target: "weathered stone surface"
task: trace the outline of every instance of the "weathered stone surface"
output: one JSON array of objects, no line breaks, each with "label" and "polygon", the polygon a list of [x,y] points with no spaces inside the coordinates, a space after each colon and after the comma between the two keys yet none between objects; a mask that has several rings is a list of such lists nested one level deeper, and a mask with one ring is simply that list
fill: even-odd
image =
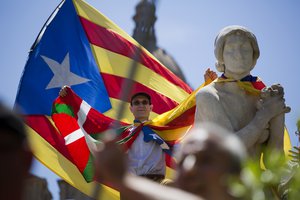
[{"label": "weathered stone surface", "polygon": [[52,199],[52,195],[49,190],[48,187],[47,181],[45,178],[41,178],[34,175],[31,175],[26,179],[25,183],[23,195],[23,200],[50,200]]},{"label": "weathered stone surface", "polygon": [[155,4],[150,0],[141,0],[136,7],[136,14],[132,17],[135,22],[135,28],[133,32],[133,38],[137,40],[141,44],[161,62],[165,66],[171,71],[185,82],[187,81],[180,67],[173,57],[169,54],[168,54],[166,50],[161,48],[157,46],[157,42],[154,25],[157,18],[155,14],[155,9],[156,11]]},{"label": "weathered stone surface", "polygon": [[200,122],[208,121],[216,123],[238,135],[247,147],[249,153],[258,157],[262,151],[262,143],[266,144],[271,149],[277,149],[282,151],[283,147],[283,143],[284,113],[289,112],[290,108],[285,105],[283,89],[281,85],[272,85],[259,95],[255,95],[239,86],[239,81],[243,78],[248,76],[254,67],[259,56],[259,48],[254,34],[244,27],[238,26],[230,26],[222,29],[215,41],[215,55],[217,59],[216,65],[218,70],[222,72],[230,81],[221,82],[217,80],[208,85],[198,92],[196,96],[196,109],[195,120],[196,126],[201,126]]}]

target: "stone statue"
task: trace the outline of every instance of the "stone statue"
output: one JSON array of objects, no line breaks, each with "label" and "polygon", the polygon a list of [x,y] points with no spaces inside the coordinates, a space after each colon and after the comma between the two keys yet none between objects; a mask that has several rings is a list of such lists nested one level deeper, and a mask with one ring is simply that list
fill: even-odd
[{"label": "stone statue", "polygon": [[52,200],[53,198],[51,193],[49,190],[47,180],[46,178],[39,177],[35,175],[31,174],[29,174],[25,181],[23,192],[22,200]]},{"label": "stone statue", "polygon": [[263,89],[260,93],[260,89],[253,89],[249,84],[255,85],[259,84],[263,84],[258,78],[250,75],[251,70],[253,69],[259,56],[259,47],[255,35],[245,27],[237,26],[229,26],[222,29],[215,39],[215,45],[216,67],[218,71],[223,72],[223,75],[199,91],[196,96],[196,101],[195,126],[201,126],[201,122],[208,121],[218,124],[239,136],[245,145],[250,155],[259,157],[264,150],[263,146],[267,146],[266,150],[274,149],[283,152],[284,120],[284,114],[290,111],[290,108],[285,105],[283,87],[277,84]]},{"label": "stone statue", "polygon": [[155,32],[154,26],[157,18],[155,14],[156,9],[154,0],[141,0],[136,7],[136,12],[133,18],[135,24],[135,28],[133,32],[133,38],[137,40],[141,44],[161,62],[165,66],[171,71],[185,82],[187,81],[180,67],[172,56],[168,54],[166,50],[158,47]]}]

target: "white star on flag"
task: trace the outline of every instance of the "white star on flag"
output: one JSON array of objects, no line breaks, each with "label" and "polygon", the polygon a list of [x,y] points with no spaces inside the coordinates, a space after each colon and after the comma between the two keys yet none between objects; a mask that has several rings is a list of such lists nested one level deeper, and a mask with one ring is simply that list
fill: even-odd
[{"label": "white star on flag", "polygon": [[90,81],[90,80],[79,76],[70,71],[69,53],[67,53],[64,59],[61,64],[56,61],[45,56],[40,55],[47,64],[54,74],[53,78],[51,80],[45,89],[60,88],[65,85],[71,86],[81,84]]}]

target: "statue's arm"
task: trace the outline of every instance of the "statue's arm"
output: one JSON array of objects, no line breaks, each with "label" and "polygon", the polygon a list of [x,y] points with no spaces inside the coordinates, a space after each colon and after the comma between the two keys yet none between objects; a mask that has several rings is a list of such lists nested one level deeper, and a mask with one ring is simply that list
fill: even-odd
[{"label": "statue's arm", "polygon": [[284,113],[289,112],[290,108],[285,106],[285,102],[282,95],[273,95],[269,97],[261,100],[260,105],[254,117],[249,124],[236,133],[241,137],[243,141],[247,141],[246,146],[248,148],[254,145],[259,139],[264,131],[268,128],[270,133],[270,136],[268,140],[268,147],[270,144],[274,148],[277,144],[277,148],[282,148],[283,140],[284,115]]},{"label": "statue's arm", "polygon": [[277,97],[270,98],[266,100],[258,110],[252,120],[245,126],[239,130],[234,130],[228,116],[231,113],[226,113],[223,108],[219,98],[217,94],[214,90],[214,88],[206,87],[199,91],[196,96],[196,104],[195,123],[195,127],[202,125],[198,123],[207,121],[215,123],[237,134],[244,143],[248,149],[252,148],[257,142],[260,138],[262,133],[268,126],[269,121],[276,116],[280,114],[285,112],[285,104],[283,98]]},{"label": "statue's arm", "polygon": [[270,132],[270,136],[267,143],[267,146],[273,149],[277,149],[279,151],[283,151],[284,133],[284,129],[285,113],[283,113],[279,115],[270,120],[270,127],[269,125]]},{"label": "statue's arm", "polygon": [[[276,116],[273,117],[269,122],[269,133],[270,133],[269,137],[267,141],[267,147],[264,151],[264,155],[266,155],[270,153],[272,154],[274,149],[275,150],[279,153],[284,154],[284,134],[285,124],[284,126],[285,118],[285,113],[289,112],[290,108],[287,106],[285,106],[285,111]],[[272,97],[276,96],[280,98],[284,101],[284,91],[283,87],[279,84],[275,84],[277,85],[272,85],[271,87],[263,89],[261,93],[261,101],[265,101],[269,98],[274,98]],[[269,156],[264,156],[265,159]],[[263,161],[266,163],[267,159]]]},{"label": "statue's arm", "polygon": [[255,144],[259,138],[263,129],[268,125],[262,114],[257,114],[249,124],[243,128],[239,130],[234,130],[234,129],[228,117],[232,113],[226,113],[219,98],[217,94],[212,87],[208,89],[204,88],[207,90],[201,90],[197,93],[196,98],[196,104],[195,123],[195,127],[201,126],[201,122],[213,122],[230,131],[237,134],[243,142],[247,148],[251,148]]},{"label": "statue's arm", "polygon": [[209,87],[205,87],[196,94],[196,101],[195,122],[195,127],[200,126],[201,126],[201,122],[211,122],[216,124],[231,131],[233,130],[233,128],[221,104],[218,96],[216,92],[214,92],[214,89],[209,89]]}]

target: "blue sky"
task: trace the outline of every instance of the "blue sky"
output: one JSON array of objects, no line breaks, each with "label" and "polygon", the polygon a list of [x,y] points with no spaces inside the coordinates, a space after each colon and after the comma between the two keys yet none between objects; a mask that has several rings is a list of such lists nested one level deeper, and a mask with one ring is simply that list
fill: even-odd
[{"label": "blue sky", "polygon": [[[221,0],[191,0],[187,1],[161,0],[158,2],[157,13],[158,19],[155,26],[158,45],[172,55],[181,67],[190,85],[194,88],[198,87],[203,81],[203,74],[207,67],[214,69],[215,58],[213,52],[213,42],[219,30],[225,26],[235,24],[245,26],[252,30],[258,39],[261,55],[252,74],[261,77],[267,85],[278,83],[282,84],[285,89],[285,96],[286,102],[293,110],[286,115],[286,125],[290,133],[293,145],[299,145],[294,134],[296,130],[296,122],[300,115],[300,100],[299,81],[300,67],[298,61],[300,57],[300,24],[297,20],[300,16],[299,10],[300,6],[300,1],[294,0],[279,0],[267,1],[255,0],[251,1]],[[0,56],[1,60],[0,73],[1,78],[0,91],[0,100],[9,106],[13,106],[20,78],[28,56],[28,52],[43,25],[55,7],[59,4],[60,0],[29,0],[25,1],[12,0],[3,2],[0,8],[0,21],[1,25],[0,38]],[[104,14],[131,35],[133,30],[134,24],[132,20],[138,0],[88,0],[87,2]],[[35,161],[32,171],[39,176],[47,178],[54,199],[58,199],[58,189],[56,183],[57,176]]]}]

